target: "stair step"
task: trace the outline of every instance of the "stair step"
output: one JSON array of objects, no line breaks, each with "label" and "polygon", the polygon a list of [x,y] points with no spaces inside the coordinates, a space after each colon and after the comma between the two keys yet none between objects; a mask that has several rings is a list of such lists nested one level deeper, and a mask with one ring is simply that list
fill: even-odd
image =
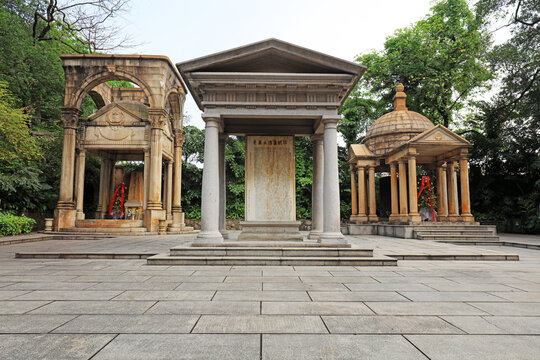
[{"label": "stair step", "polygon": [[83,228],[75,227],[73,228],[68,228],[60,229],[61,232],[76,233],[83,233],[92,234],[96,233],[103,234],[120,234],[141,233],[146,233],[146,228],[142,227],[132,227],[112,228],[114,227],[108,228]]},{"label": "stair step", "polygon": [[344,266],[397,266],[397,260],[393,258],[384,256],[370,257],[311,257],[307,256],[297,257],[281,257],[275,256],[271,257],[261,256],[169,256],[165,254],[160,254],[147,258],[147,265],[276,265],[299,266],[305,265],[310,266],[321,266],[325,265]]},{"label": "stair step", "polygon": [[486,240],[493,241],[499,241],[499,237],[492,235],[418,235],[417,238],[421,240],[443,241],[444,240],[457,241],[470,240],[481,241],[479,240],[486,241]]},{"label": "stair step", "polygon": [[143,220],[124,220],[102,219],[85,219],[83,220],[77,220],[75,226],[78,228],[137,228],[143,226]]},{"label": "stair step", "polygon": [[487,230],[420,230],[415,232],[416,235],[496,235],[493,231]]},{"label": "stair step", "polygon": [[373,250],[361,248],[310,248],[300,247],[296,248],[292,247],[205,247],[179,247],[170,248],[170,256],[186,256],[190,257],[211,256],[254,257],[321,257],[369,257],[373,256]]}]

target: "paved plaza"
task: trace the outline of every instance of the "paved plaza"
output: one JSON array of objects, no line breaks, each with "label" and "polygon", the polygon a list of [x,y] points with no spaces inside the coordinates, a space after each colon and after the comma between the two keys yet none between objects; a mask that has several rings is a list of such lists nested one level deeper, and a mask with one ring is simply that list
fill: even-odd
[{"label": "paved plaza", "polygon": [[[196,235],[139,236],[92,240],[50,240],[0,246],[0,358],[7,359],[378,359],[540,359],[540,251],[513,247],[474,247],[373,236],[346,236],[350,243],[375,247],[375,253],[416,253],[427,252],[452,253],[469,252],[518,254],[520,261],[432,261],[398,260],[398,266],[366,267],[276,266],[148,266],[145,259],[14,259],[15,252],[136,252],[165,253],[173,246],[190,244]],[[500,240],[539,243],[540,237],[517,237],[502,235]]]}]

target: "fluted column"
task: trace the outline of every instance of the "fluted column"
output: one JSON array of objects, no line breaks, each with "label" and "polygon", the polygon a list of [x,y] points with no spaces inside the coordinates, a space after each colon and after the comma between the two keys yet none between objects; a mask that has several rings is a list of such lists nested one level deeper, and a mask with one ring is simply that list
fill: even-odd
[{"label": "fluted column", "polygon": [[376,222],[378,221],[378,217],[376,214],[376,197],[375,174],[375,166],[371,165],[368,166],[369,178],[369,214],[368,218],[370,222]]},{"label": "fluted column", "polygon": [[339,188],[338,165],[337,130],[338,117],[323,117],[322,121],[324,125],[324,183],[323,187],[324,195],[324,221],[323,232],[319,238],[319,242],[324,243],[347,243],[340,229],[340,195]]},{"label": "fluted column", "polygon": [[457,221],[459,218],[458,210],[457,193],[457,188],[455,171],[456,163],[453,161],[447,163],[448,192],[448,220],[453,221]]},{"label": "fluted column", "polygon": [[460,219],[465,222],[471,222],[475,220],[471,213],[470,208],[470,195],[469,186],[468,163],[468,156],[467,152],[463,151],[460,157],[460,170],[461,192],[462,213]]},{"label": "fluted column", "polygon": [[219,144],[219,118],[207,117],[202,116],[205,123],[204,161],[202,185],[201,218],[201,230],[197,237],[195,243],[199,244],[210,243],[219,243],[223,242],[223,238],[219,230]]},{"label": "fluted column", "polygon": [[390,163],[391,191],[391,213],[389,217],[389,221],[395,221],[399,220],[399,213],[398,190],[398,186],[396,170],[396,162]]},{"label": "fluted column", "polygon": [[313,145],[313,169],[312,192],[312,227],[308,237],[310,239],[318,239],[323,231],[324,216],[323,211],[324,204],[323,193],[324,166],[323,162],[324,160],[323,135],[313,135],[311,138]]},{"label": "fluted column", "polygon": [[400,219],[403,223],[408,221],[408,215],[407,192],[407,180],[406,161],[403,159],[399,159],[399,194],[400,202],[399,200],[400,212]]},{"label": "fluted column", "polygon": [[417,187],[416,164],[416,154],[409,154],[408,159],[409,188],[409,221],[413,223],[421,223],[421,218],[418,212],[417,197]]},{"label": "fluted column", "polygon": [[226,163],[225,159],[226,151],[226,141],[228,137],[226,134],[220,134],[219,139],[219,191],[219,230],[224,239],[229,239],[229,233],[227,229],[226,216],[226,193],[227,189],[226,176]]},{"label": "fluted column", "polygon": [[85,169],[85,165],[86,151],[83,149],[81,149],[78,154],[77,158],[76,183],[76,211],[77,209],[76,218],[77,220],[81,220],[85,218],[85,215],[83,210],[84,196],[84,187]]},{"label": "fluted column", "polygon": [[366,188],[366,184],[365,167],[360,165],[357,166],[358,170],[358,222],[361,223],[367,222],[368,218],[367,213],[367,201],[366,197],[367,193]]}]

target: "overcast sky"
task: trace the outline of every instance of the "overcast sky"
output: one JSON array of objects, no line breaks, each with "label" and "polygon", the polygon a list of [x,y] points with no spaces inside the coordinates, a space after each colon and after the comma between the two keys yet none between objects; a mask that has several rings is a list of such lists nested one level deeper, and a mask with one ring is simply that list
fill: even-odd
[{"label": "overcast sky", "polygon": [[[134,41],[141,44],[134,47],[117,52],[168,56],[174,64],[199,57],[273,37],[350,61],[358,54],[374,49],[382,49],[385,38],[391,35],[396,29],[405,27],[417,21],[427,14],[432,4],[431,0],[377,0],[373,1],[357,0],[274,0],[270,1],[250,0],[192,0],[188,1],[158,0],[132,0],[129,11],[122,19],[126,22],[123,31],[131,35]],[[189,95],[186,101],[185,112],[191,116],[190,123],[202,128],[204,124],[200,116],[201,112]]]}]

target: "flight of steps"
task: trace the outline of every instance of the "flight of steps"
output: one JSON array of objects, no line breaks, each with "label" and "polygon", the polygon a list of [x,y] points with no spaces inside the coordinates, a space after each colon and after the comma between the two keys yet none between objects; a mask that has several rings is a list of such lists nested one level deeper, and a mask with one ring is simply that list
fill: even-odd
[{"label": "flight of steps", "polygon": [[495,226],[483,225],[453,225],[426,225],[421,227],[415,228],[414,233],[415,238],[422,240],[429,240],[447,243],[467,245],[502,245],[497,235]]},{"label": "flight of steps", "polygon": [[99,235],[115,235],[119,236],[126,235],[132,236],[137,235],[151,235],[152,233],[147,232],[147,229],[143,227],[143,220],[123,220],[101,219],[85,219],[76,221],[75,227],[71,228],[65,228],[60,230],[61,233],[74,234]]},{"label": "flight of steps", "polygon": [[228,244],[226,242],[223,246],[201,247],[190,247],[180,246],[171,248],[169,254],[158,254],[147,259],[147,265],[290,265],[300,266],[305,265],[309,266],[322,265],[345,266],[397,266],[397,260],[383,255],[374,257],[372,249],[368,249],[355,247],[341,248],[320,247],[315,245],[305,246],[305,242],[291,243],[273,241],[267,246],[251,243],[242,244],[237,242]]}]

